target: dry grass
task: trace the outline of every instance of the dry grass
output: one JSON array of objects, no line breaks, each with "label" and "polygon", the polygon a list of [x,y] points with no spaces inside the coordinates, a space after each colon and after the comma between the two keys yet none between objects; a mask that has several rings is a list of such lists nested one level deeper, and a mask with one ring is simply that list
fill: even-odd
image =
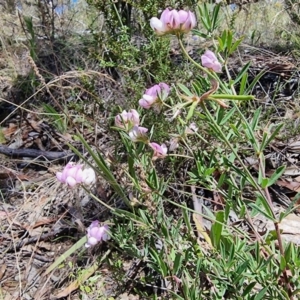
[{"label": "dry grass", "polygon": [[[251,43],[257,45],[261,45],[268,47],[276,46],[280,43],[285,44],[286,42],[281,35],[284,31],[290,32],[294,30],[295,28],[284,8],[282,1],[263,1],[247,5],[239,12],[238,12],[233,23],[234,25],[234,29],[239,36],[245,36],[245,43]],[[226,15],[227,25],[228,27],[235,12],[233,14],[231,10],[228,6]]]}]

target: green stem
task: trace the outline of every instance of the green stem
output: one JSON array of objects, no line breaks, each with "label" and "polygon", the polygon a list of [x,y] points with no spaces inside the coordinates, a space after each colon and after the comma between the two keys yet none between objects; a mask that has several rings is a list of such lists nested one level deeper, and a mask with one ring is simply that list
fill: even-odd
[{"label": "green stem", "polygon": [[208,99],[210,98],[215,99],[221,99],[238,100],[253,100],[254,98],[254,96],[250,95],[236,95],[220,94],[212,94],[214,95],[210,95]]}]

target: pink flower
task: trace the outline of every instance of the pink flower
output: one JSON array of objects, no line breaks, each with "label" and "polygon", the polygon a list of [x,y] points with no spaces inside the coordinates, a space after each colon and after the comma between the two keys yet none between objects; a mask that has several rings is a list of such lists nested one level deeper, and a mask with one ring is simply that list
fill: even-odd
[{"label": "pink flower", "polygon": [[127,112],[125,109],[121,114],[118,114],[115,118],[115,126],[121,128],[128,130],[132,128],[133,126],[138,125],[139,125],[140,119],[139,121],[139,116],[138,112],[134,109],[132,109]]},{"label": "pink flower", "polygon": [[72,163],[68,163],[62,172],[57,172],[56,175],[57,178],[60,182],[68,184],[70,187],[74,187],[77,183],[81,183],[83,178],[82,171],[82,165],[75,165]]},{"label": "pink flower", "polygon": [[100,242],[108,240],[109,237],[108,232],[108,225],[99,226],[99,221],[95,220],[97,221],[93,221],[87,230],[87,242],[85,245],[86,248],[88,248],[95,245]]},{"label": "pink flower", "polygon": [[154,158],[162,158],[166,156],[167,154],[167,148],[165,144],[160,145],[154,142],[150,143],[149,142],[149,146],[154,150],[153,157]]},{"label": "pink flower", "polygon": [[180,10],[178,11],[174,9],[172,11],[168,8],[163,11],[163,12],[160,18],[154,17],[150,18],[150,25],[155,31],[157,35],[162,36],[160,35],[170,34],[187,33],[196,26],[196,19],[195,14],[189,11]]},{"label": "pink flower", "polygon": [[57,172],[56,175],[57,179],[62,183],[66,183],[68,186],[73,187],[77,184],[83,183],[84,184],[89,185],[95,182],[96,180],[96,176],[94,171],[92,168],[82,169],[83,165],[77,164],[79,165],[75,165],[72,162],[67,164],[62,172]]},{"label": "pink flower", "polygon": [[201,57],[202,65],[207,68],[212,70],[215,72],[222,72],[222,66],[213,52],[209,50],[206,50],[204,54]]},{"label": "pink flower", "polygon": [[130,139],[134,142],[139,142],[137,141],[143,142],[147,142],[148,139],[146,134],[148,131],[148,129],[144,127],[135,126],[128,132]]},{"label": "pink flower", "polygon": [[139,101],[139,105],[144,108],[146,109],[150,109],[152,107],[157,108],[155,109],[159,111],[163,101],[167,98],[168,94],[169,94],[170,88],[166,83],[160,83],[146,90],[143,96]]}]

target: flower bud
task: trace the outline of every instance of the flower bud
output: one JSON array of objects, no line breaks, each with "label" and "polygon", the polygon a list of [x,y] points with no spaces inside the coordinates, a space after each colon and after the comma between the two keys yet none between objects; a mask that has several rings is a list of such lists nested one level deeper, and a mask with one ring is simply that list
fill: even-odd
[{"label": "flower bud", "polygon": [[215,72],[222,72],[222,66],[218,60],[215,54],[211,51],[210,50],[206,50],[204,54],[201,57],[201,61],[203,66],[214,71]]}]

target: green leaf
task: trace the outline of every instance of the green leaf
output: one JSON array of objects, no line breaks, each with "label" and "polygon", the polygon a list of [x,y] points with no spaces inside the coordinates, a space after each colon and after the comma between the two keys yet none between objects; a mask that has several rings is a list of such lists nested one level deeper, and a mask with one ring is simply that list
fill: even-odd
[{"label": "green leaf", "polygon": [[212,225],[211,232],[211,239],[213,246],[219,249],[220,243],[220,239],[223,231],[224,221],[224,212],[222,211],[218,211],[216,214],[216,218],[214,224]]},{"label": "green leaf", "polygon": [[192,30],[193,34],[201,37],[205,39],[207,39],[208,35],[201,32],[202,31],[196,30]]},{"label": "green leaf", "polygon": [[232,54],[231,53],[232,41],[233,36],[231,31],[229,30],[227,30],[227,42],[226,40],[228,55]]},{"label": "green leaf", "polygon": [[218,50],[219,52],[223,52],[225,47],[225,46],[222,39],[219,37],[218,38],[218,46],[219,44]]},{"label": "green leaf", "polygon": [[150,254],[154,260],[155,262],[158,266],[162,276],[165,277],[168,275],[168,270],[167,266],[163,260],[163,256],[158,254],[156,251],[156,249],[150,248]]},{"label": "green leaf", "polygon": [[292,257],[293,252],[294,253],[293,249],[294,245],[291,241],[286,247],[284,251],[284,255],[285,261],[289,263],[290,262],[294,260],[294,257]]},{"label": "green leaf", "polygon": [[237,76],[235,80],[234,79],[234,84],[237,84],[248,70],[250,66],[250,63],[252,62],[248,62],[242,69],[238,75]]},{"label": "green leaf", "polygon": [[286,261],[284,257],[284,256],[281,255],[280,258],[280,263],[279,268],[281,272],[285,270],[286,266]]},{"label": "green leaf", "polygon": [[242,296],[245,297],[249,294],[250,294],[251,291],[256,284],[257,282],[255,281],[253,282],[252,282],[245,288],[243,293]]},{"label": "green leaf", "polygon": [[255,297],[254,300],[259,300],[263,299],[263,298],[265,295],[268,289],[268,287],[263,288]]},{"label": "green leaf", "polygon": [[189,109],[188,115],[187,115],[186,119],[187,121],[191,119],[193,117],[194,113],[195,110],[198,104],[198,102],[193,102]]},{"label": "green leaf", "polygon": [[[217,121],[220,126],[223,126],[232,116],[235,112],[235,108],[233,108],[229,111],[225,111],[224,108],[220,107],[220,109],[219,109],[221,113],[220,112],[220,116],[218,113],[217,119],[218,117],[218,121]],[[226,112],[225,114],[223,113]]]},{"label": "green leaf", "polygon": [[217,29],[218,25],[219,27],[220,19],[218,19],[220,9],[221,5],[222,4],[218,4],[216,5],[215,5],[213,10],[212,17],[212,28],[213,30]]},{"label": "green leaf", "polygon": [[66,120],[63,119],[64,116],[64,118],[66,117],[62,114],[59,114],[51,105],[44,103],[43,102],[42,106],[44,110],[48,115],[47,115],[48,117],[53,119],[54,126],[56,126],[56,127],[60,133],[65,133],[67,129],[67,125]]},{"label": "green leaf", "polygon": [[236,41],[235,41],[230,50],[230,54],[232,54],[237,48],[244,39],[244,37],[241,37],[241,38]]},{"label": "green leaf", "polygon": [[246,87],[248,76],[248,74],[246,73],[244,73],[241,79],[239,93],[240,95],[245,94]]},{"label": "green leaf", "polygon": [[[122,199],[126,205],[130,208],[132,207],[129,199],[128,199],[126,194],[122,187],[119,184],[110,169],[108,168],[104,159],[99,152],[98,155],[89,145],[85,140],[83,136],[79,134],[77,134],[77,135],[79,139],[82,143],[87,151],[91,156],[99,169],[99,170],[96,167],[95,171],[99,171],[103,172],[101,174],[108,182],[114,190]],[[69,144],[69,146],[75,154],[76,154],[86,162],[86,163],[90,164],[86,159],[73,145]],[[89,166],[93,167],[92,165]]]},{"label": "green leaf", "polygon": [[254,112],[253,117],[251,123],[251,128],[254,132],[255,131],[257,130],[257,126],[259,122],[261,113],[261,107],[260,107]]},{"label": "green leaf", "polygon": [[269,180],[267,186],[268,187],[274,184],[281,176],[284,172],[285,170],[285,166],[280,166],[280,167],[276,169],[276,170],[272,175]]},{"label": "green leaf", "polygon": [[180,83],[177,83],[177,85],[182,92],[188,96],[193,96],[193,93],[184,85]]},{"label": "green leaf", "polygon": [[266,70],[262,70],[253,80],[250,84],[245,92],[246,94],[251,93],[253,89],[261,78],[266,72]]},{"label": "green leaf", "polygon": [[277,222],[269,205],[266,199],[259,194],[257,194],[257,198],[256,203],[250,203],[249,206],[254,210],[255,210],[265,216],[265,217],[273,222]]},{"label": "green leaf", "polygon": [[235,124],[231,124],[229,125],[232,130],[237,137],[242,138],[241,132],[240,131],[236,126]]},{"label": "green leaf", "polygon": [[287,216],[296,209],[299,207],[295,206],[295,203],[297,203],[299,199],[299,193],[294,197],[292,202],[290,202],[288,207],[285,211],[280,213],[279,219],[279,223],[280,222]]},{"label": "green leaf", "polygon": [[267,178],[262,178],[261,182],[261,186],[263,189],[267,187],[269,183],[269,179]]},{"label": "green leaf", "polygon": [[87,241],[87,236],[84,236],[75,244],[65,252],[52,263],[46,270],[44,274],[45,275],[47,275],[48,274],[62,263],[71,255],[76,252],[78,252],[78,248],[79,250]]},{"label": "green leaf", "polygon": [[262,151],[274,140],[276,136],[279,132],[283,126],[285,124],[281,123],[283,124],[279,124],[276,128],[271,135],[264,143],[262,141],[261,150],[262,148],[261,152]]},{"label": "green leaf", "polygon": [[176,253],[176,255],[173,266],[173,273],[176,275],[180,270],[182,266],[183,257],[182,253]]}]

